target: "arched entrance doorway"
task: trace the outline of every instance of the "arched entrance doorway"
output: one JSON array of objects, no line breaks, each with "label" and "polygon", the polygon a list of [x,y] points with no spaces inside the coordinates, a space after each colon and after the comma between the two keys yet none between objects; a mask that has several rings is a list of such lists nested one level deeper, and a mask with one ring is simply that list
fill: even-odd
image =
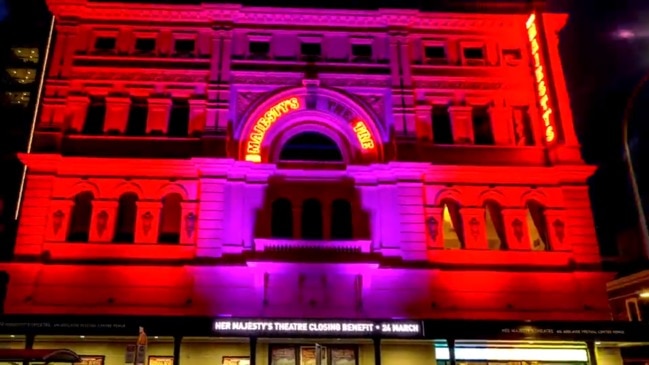
[{"label": "arched entrance doorway", "polygon": [[[251,162],[273,163],[285,160],[324,161],[340,161],[350,164],[383,162],[383,142],[390,139],[387,129],[371,111],[363,106],[362,102],[340,92],[324,88],[310,86],[286,90],[253,105],[237,124],[233,132],[233,146],[239,159]],[[315,151],[321,151],[317,157]]]}]

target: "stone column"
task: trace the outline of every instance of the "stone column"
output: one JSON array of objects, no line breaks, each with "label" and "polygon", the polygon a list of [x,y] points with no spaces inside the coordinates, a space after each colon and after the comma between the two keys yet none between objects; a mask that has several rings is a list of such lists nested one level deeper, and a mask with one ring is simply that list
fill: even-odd
[{"label": "stone column", "polygon": [[150,244],[158,242],[159,230],[159,221],[162,207],[162,203],[158,201],[137,201],[137,215],[134,239],[136,244]]},{"label": "stone column", "polygon": [[166,136],[168,129],[169,119],[172,103],[171,99],[163,97],[153,97],[148,99],[148,108],[146,132],[150,134],[154,132],[160,133]]},{"label": "stone column", "polygon": [[425,141],[433,141],[432,114],[432,106],[428,104],[422,102],[415,106],[416,131],[417,139]]},{"label": "stone column", "polygon": [[488,245],[486,237],[485,216],[485,212],[484,208],[460,208],[460,213],[463,222],[464,238],[464,248],[469,249],[486,250],[488,249]]},{"label": "stone column", "polygon": [[326,200],[322,202],[322,226],[323,240],[331,240],[331,229],[332,225],[331,216],[331,200]]},{"label": "stone column", "polygon": [[570,251],[570,246],[566,234],[567,227],[564,210],[556,209],[545,209],[544,212],[545,220],[547,225],[546,229],[548,238],[547,239],[546,245],[549,245],[549,250],[554,251]]},{"label": "stone column", "polygon": [[115,131],[121,134],[125,132],[128,120],[130,109],[131,99],[124,96],[108,96],[106,99],[106,113],[104,125],[104,132]]},{"label": "stone column", "polygon": [[494,139],[495,144],[501,146],[509,146],[514,145],[513,130],[512,110],[510,107],[502,105],[498,105],[489,107],[489,112]]},{"label": "stone column", "polygon": [[77,35],[78,28],[77,24],[72,24],[72,30],[68,34],[64,48],[62,59],[62,63],[60,73],[61,78],[68,78],[71,72],[75,58],[75,52],[77,48],[77,43],[79,38]]},{"label": "stone column", "polygon": [[189,136],[198,135],[202,134],[205,128],[206,118],[206,108],[207,102],[203,99],[189,99],[189,106],[190,109],[189,114]]},{"label": "stone column", "polygon": [[[293,214],[293,239],[302,239],[302,234],[301,230],[302,222],[302,207],[300,201],[294,202],[296,201],[291,201]],[[271,229],[272,231],[272,226]]]},{"label": "stone column", "polygon": [[110,242],[113,240],[115,233],[116,221],[118,205],[118,201],[114,200],[94,200],[92,203],[92,213],[90,230],[89,235],[89,242],[96,242],[105,243]]},{"label": "stone column", "polygon": [[474,137],[472,113],[472,107],[468,106],[450,106],[448,109],[451,123],[451,127],[453,135],[453,140],[455,144],[474,144]]},{"label": "stone column", "polygon": [[425,207],[425,211],[426,241],[426,245],[428,250],[437,249],[444,249],[444,240],[442,227],[443,225],[443,207]]},{"label": "stone column", "polygon": [[508,248],[512,250],[530,251],[531,247],[529,233],[527,222],[527,210],[523,208],[515,208],[513,209],[502,209],[503,222],[505,227],[506,237]]},{"label": "stone column", "polygon": [[63,242],[67,241],[68,232],[70,224],[70,218],[72,213],[72,209],[74,205],[74,201],[65,199],[56,199],[50,201],[50,210],[48,217],[45,235],[45,240],[51,242]]},{"label": "stone column", "polygon": [[180,238],[180,244],[185,245],[194,245],[196,241],[198,222],[197,211],[198,203],[194,202],[181,202],[182,215]]},{"label": "stone column", "polygon": [[67,128],[74,132],[79,133],[83,130],[90,101],[88,97],[84,95],[72,95],[67,98],[68,119]]}]

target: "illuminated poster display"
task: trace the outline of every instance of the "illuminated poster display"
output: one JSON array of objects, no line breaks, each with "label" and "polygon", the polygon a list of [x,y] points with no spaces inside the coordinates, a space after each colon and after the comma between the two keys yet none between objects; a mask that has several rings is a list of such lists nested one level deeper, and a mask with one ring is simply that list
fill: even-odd
[{"label": "illuminated poster display", "polygon": [[347,335],[360,336],[372,336],[419,337],[423,336],[423,327],[420,322],[412,321],[384,321],[380,322],[366,321],[345,321],[293,320],[229,320],[218,319],[214,322],[213,331],[222,334],[250,334],[270,336],[274,335],[331,336],[343,336]]},{"label": "illuminated poster display", "polygon": [[84,355],[80,356],[81,361],[76,363],[73,364],[75,365],[104,365],[104,361],[105,357],[101,355]]},{"label": "illuminated poster display", "polygon": [[271,352],[271,365],[296,365],[296,353],[295,348],[291,347],[274,347]]},{"label": "illuminated poster display", "polygon": [[250,363],[250,358],[248,357],[234,356],[224,356],[222,359],[222,365],[249,365]]},{"label": "illuminated poster display", "polygon": [[531,49],[537,93],[541,115],[544,124],[545,140],[548,144],[555,141],[557,136],[556,131],[555,119],[553,114],[552,103],[549,93],[550,91],[543,58],[539,30],[537,24],[536,14],[531,14],[526,23],[526,27]]},{"label": "illuminated poster display", "polygon": [[[300,348],[300,365],[316,365],[316,348],[312,346],[305,346]],[[327,364],[326,350],[323,348],[321,352],[321,360],[322,358],[321,364]]]},{"label": "illuminated poster display", "polygon": [[148,361],[148,365],[173,365],[173,359],[175,359],[171,356],[149,356]]}]

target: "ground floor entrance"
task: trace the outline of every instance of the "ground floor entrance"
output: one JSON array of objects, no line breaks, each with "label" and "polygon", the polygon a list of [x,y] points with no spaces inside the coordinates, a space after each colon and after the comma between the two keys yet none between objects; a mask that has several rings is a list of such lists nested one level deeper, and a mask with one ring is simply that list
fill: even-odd
[{"label": "ground floor entrance", "polygon": [[642,347],[649,338],[643,324],[617,323],[519,323],[464,321],[373,320],[275,319],[104,317],[0,317],[0,363],[3,351],[68,349],[81,358],[79,365],[598,365],[624,365],[623,349]]}]

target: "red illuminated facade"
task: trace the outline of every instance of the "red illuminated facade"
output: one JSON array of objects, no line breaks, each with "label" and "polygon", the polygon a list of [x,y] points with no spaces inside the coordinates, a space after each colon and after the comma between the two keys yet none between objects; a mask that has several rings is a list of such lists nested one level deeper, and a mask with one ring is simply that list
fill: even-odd
[{"label": "red illuminated facade", "polygon": [[605,285],[614,275],[603,271],[585,182],[595,169],[581,160],[558,50],[558,35],[568,16],[521,10],[511,14],[437,13],[397,10],[353,11],[261,8],[232,5],[154,5],[68,0],[49,0],[48,5],[59,21],[32,152],[21,157],[28,168],[14,261],[2,267],[11,274],[4,311],[14,314],[200,315],[269,318],[397,318],[590,321],[611,319]]}]

